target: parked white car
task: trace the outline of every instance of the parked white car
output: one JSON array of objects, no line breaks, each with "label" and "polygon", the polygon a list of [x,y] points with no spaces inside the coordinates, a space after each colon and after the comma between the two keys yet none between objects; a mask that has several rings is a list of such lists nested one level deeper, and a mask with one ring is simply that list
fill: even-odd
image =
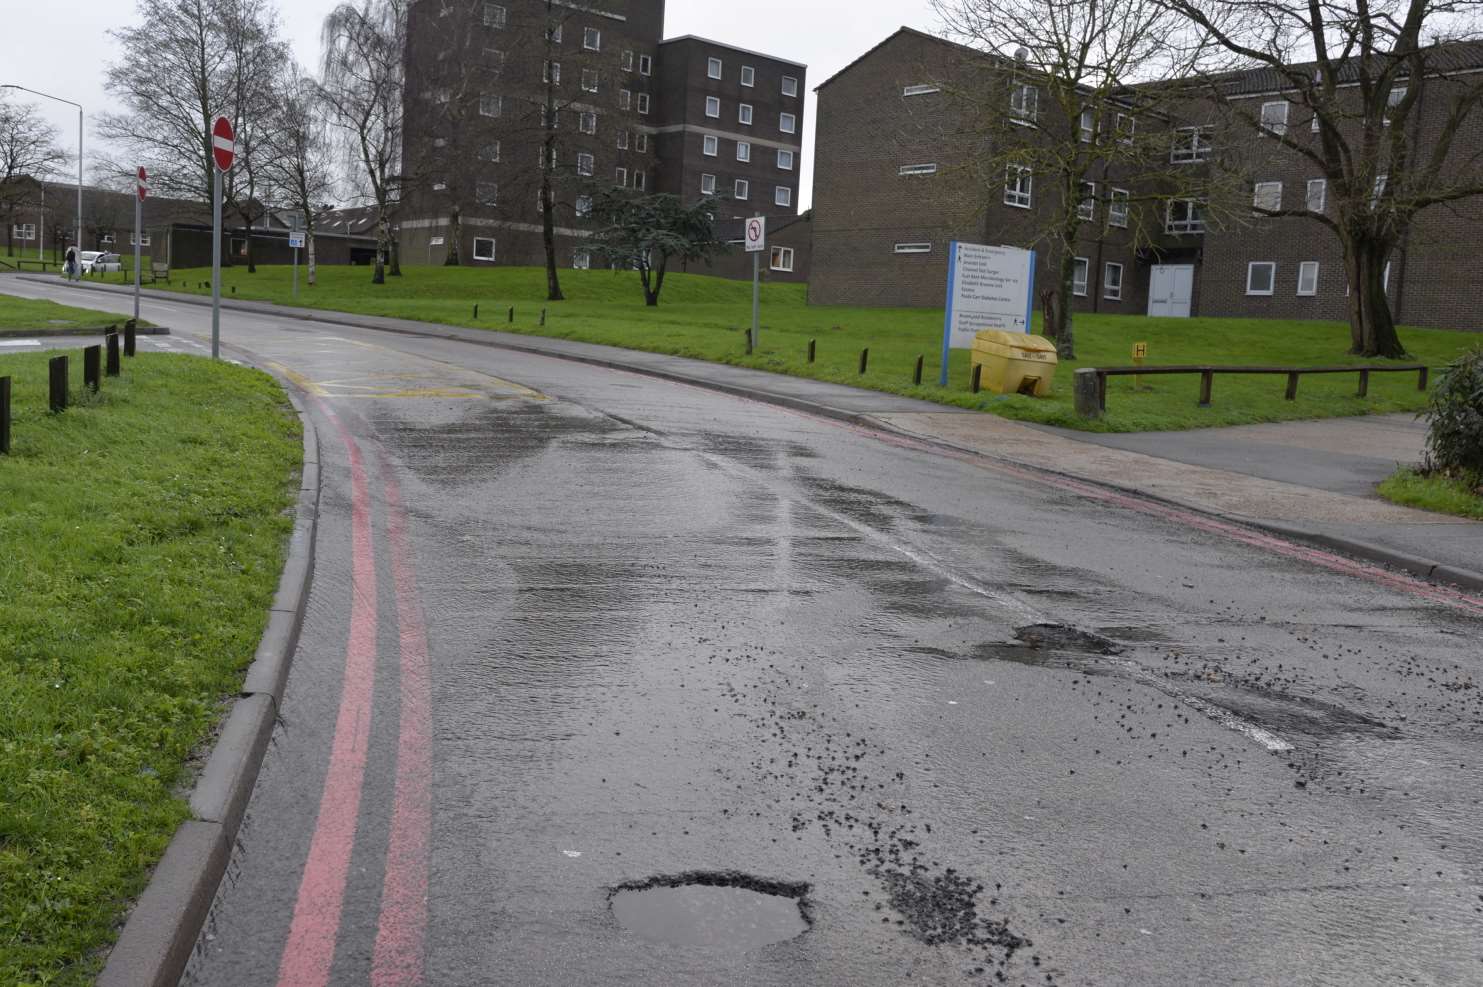
[{"label": "parked white car", "polygon": [[120,254],[94,251],[83,251],[78,255],[82,274],[99,273],[112,273],[122,271]]}]

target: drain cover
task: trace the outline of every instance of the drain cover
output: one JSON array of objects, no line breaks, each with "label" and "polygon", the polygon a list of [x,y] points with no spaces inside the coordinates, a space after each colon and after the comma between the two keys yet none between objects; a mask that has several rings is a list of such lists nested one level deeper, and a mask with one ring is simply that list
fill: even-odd
[{"label": "drain cover", "polygon": [[611,895],[611,907],[618,924],[627,931],[650,940],[717,950],[746,950],[795,938],[810,928],[803,897],[808,885],[760,880],[737,874],[688,874],[617,887]]}]

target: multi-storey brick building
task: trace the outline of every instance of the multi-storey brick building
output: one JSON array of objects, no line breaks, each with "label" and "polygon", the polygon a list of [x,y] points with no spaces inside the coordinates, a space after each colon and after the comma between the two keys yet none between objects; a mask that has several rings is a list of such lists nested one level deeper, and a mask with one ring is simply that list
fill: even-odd
[{"label": "multi-storey brick building", "polygon": [[545,261],[541,178],[548,179],[553,204],[552,233],[562,266],[586,267],[592,261],[585,247],[593,190],[604,183],[641,191],[674,193],[688,203],[713,194],[722,203],[722,233],[741,215],[797,216],[805,66],[693,36],[662,40],[664,0],[602,0],[581,4],[545,0],[416,0],[409,17],[406,68],[405,200],[398,221],[404,261],[442,263],[458,227],[463,262],[538,265]]},{"label": "multi-storey brick building", "polygon": [[[971,67],[987,55],[904,27],[819,86],[814,198],[814,247],[808,296],[813,303],[935,307],[943,304],[950,240],[1033,246],[1062,203],[1034,174],[999,177],[975,170],[972,160],[983,142],[962,102],[952,96],[978,86]],[[1303,216],[1237,216],[1240,203],[1225,202],[1225,222],[1213,221],[1205,204],[1195,199],[1161,199],[1156,190],[1108,171],[1096,177],[1078,245],[1073,308],[1084,312],[1346,319],[1348,292],[1339,242],[1331,231]],[[1332,211],[1333,196],[1310,161],[1241,121],[1281,117],[1283,130],[1311,132],[1310,116],[1269,72],[1253,72],[1228,79],[1226,112],[1195,99],[1136,117],[1137,133],[1166,140],[1164,173],[1206,169],[1212,148],[1222,146],[1251,179],[1244,192],[1255,208],[1290,208],[1299,201]],[[1423,213],[1392,258],[1388,294],[1397,322],[1483,330],[1483,256],[1468,246],[1483,226],[1483,202],[1475,199]],[[1444,123],[1446,100],[1436,97],[1409,119],[1414,147],[1425,148]],[[1482,110],[1465,120],[1459,161],[1475,160],[1483,148]],[[1483,50],[1465,45],[1446,62],[1452,73],[1483,71]],[[1041,250],[1037,284],[1047,283],[1047,252]],[[1467,84],[1455,78],[1429,84],[1434,93],[1445,85]]]}]

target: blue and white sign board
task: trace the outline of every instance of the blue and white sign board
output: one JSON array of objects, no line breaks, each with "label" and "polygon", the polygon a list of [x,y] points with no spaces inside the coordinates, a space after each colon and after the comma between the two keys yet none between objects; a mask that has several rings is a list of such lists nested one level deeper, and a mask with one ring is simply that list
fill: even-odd
[{"label": "blue and white sign board", "polygon": [[949,351],[953,348],[971,348],[976,334],[987,329],[1029,333],[1033,302],[1035,252],[1007,246],[992,246],[954,241],[950,244],[945,319],[941,367],[939,384],[946,387]]},{"label": "blue and white sign board", "polygon": [[298,249],[305,247],[305,232],[294,231],[289,233],[288,241],[291,248]]}]

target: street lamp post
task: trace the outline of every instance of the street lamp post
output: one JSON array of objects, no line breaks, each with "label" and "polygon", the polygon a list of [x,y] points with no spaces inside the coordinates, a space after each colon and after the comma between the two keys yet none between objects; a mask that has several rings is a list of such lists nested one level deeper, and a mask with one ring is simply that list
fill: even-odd
[{"label": "street lamp post", "polygon": [[79,261],[82,245],[83,185],[84,164],[83,159],[84,112],[82,104],[15,84],[0,85],[0,89],[14,89],[73,106],[78,109],[78,139],[79,145],[78,162],[77,211],[75,219],[75,248],[79,254]]}]

